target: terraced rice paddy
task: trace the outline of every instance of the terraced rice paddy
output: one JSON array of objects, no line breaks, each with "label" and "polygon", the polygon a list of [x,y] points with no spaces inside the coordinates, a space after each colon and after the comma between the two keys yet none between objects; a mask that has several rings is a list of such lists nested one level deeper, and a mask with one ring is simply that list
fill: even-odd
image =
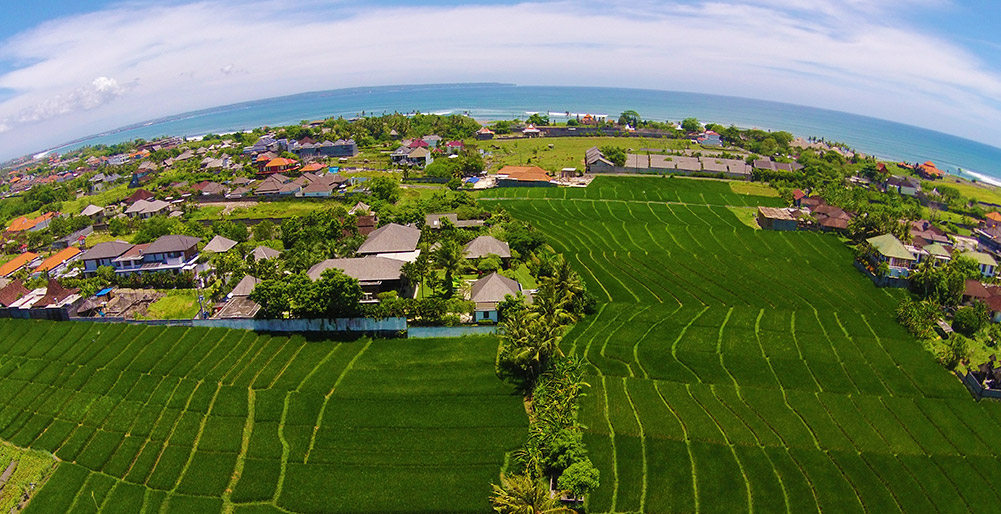
[{"label": "terraced rice paddy", "polygon": [[1001,506],[1001,486],[991,483],[1001,470],[1001,408],[994,402],[975,403],[960,384],[891,318],[899,292],[877,289],[851,266],[852,254],[836,237],[821,234],[755,231],[740,223],[725,206],[754,204],[773,205],[776,200],[733,194],[723,183],[693,180],[600,177],[586,190],[540,188],[499,190],[502,204],[513,214],[538,226],[573,263],[602,302],[598,314],[581,321],[564,340],[565,351],[583,356],[589,364],[591,389],[582,406],[581,415],[592,460],[602,471],[601,487],[588,498],[588,512],[967,512]]},{"label": "terraced rice paddy", "polygon": [[494,338],[336,342],[307,342],[300,337],[275,337],[222,329],[144,327],[106,324],[0,320],[0,398],[0,437],[19,446],[52,452],[63,462],[29,505],[29,512],[276,512],[482,512],[506,453],[523,442],[527,423],[520,396],[498,380],[492,367],[498,341]]}]

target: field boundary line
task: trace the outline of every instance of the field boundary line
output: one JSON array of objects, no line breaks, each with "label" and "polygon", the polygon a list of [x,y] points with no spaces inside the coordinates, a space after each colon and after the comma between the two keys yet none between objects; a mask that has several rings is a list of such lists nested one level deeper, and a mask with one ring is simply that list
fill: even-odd
[{"label": "field boundary line", "polygon": [[[178,477],[170,493],[175,493],[183,480],[193,460],[208,420],[213,410],[221,388],[222,384],[217,382],[213,395],[205,414],[202,418],[197,433],[187,460]],[[167,447],[167,441],[165,441],[164,447]]]},{"label": "field boundary line", "polygon": [[730,306],[718,331],[716,351],[721,368],[723,368],[731,379],[735,388],[739,388],[740,386],[736,378],[725,364],[723,358],[722,344],[723,338],[723,333],[735,307]]},{"label": "field boundary line", "polygon": [[[258,337],[256,333],[251,331],[246,331],[243,335],[234,345],[232,349],[221,358],[217,360],[215,364],[204,373],[204,377],[210,377],[215,370],[235,351],[239,349],[241,345],[247,345],[235,360],[233,364],[222,373],[218,380],[222,382],[229,373],[234,365],[242,360],[244,356],[252,350]],[[243,341],[253,334],[245,344]]]},{"label": "field boundary line", "polygon": [[[270,389],[273,388],[282,375],[287,371],[291,364],[307,346],[307,342],[304,340],[291,357],[287,359],[281,370],[276,373],[274,377],[268,385],[266,389]],[[254,381],[251,384],[251,386],[256,382],[257,378],[255,375]]]},{"label": "field boundary line", "polygon": [[709,310],[710,306],[705,306],[695,317],[691,319],[687,325],[682,330],[671,346],[671,353],[672,357],[694,376],[699,383],[702,383],[701,377],[686,363],[681,360],[677,357],[677,346],[686,334],[688,330],[702,315]]},{"label": "field boundary line", "polygon": [[614,485],[611,504],[610,508],[610,512],[615,512],[617,500],[619,484],[618,477],[618,467],[617,450],[615,442],[615,432],[610,419],[608,403],[608,390],[606,380],[606,376],[602,374],[601,379],[604,398],[603,406],[605,418],[609,432],[609,436],[612,452],[613,473]]},{"label": "field boundary line", "polygon": [[686,383],[685,388],[691,398],[704,412],[713,422],[723,437],[726,445],[730,451],[737,464],[744,481],[747,500],[748,512],[754,513],[754,504],[750,481],[742,463],[734,448],[734,444],[723,429],[722,425],[704,405],[692,394],[691,385]]},{"label": "field boundary line", "polygon": [[639,358],[638,351],[640,343],[658,326],[674,316],[684,306],[680,305],[676,309],[669,314],[651,325],[649,329],[639,338],[637,340],[633,347],[633,357],[643,375],[643,378],[648,379],[650,378],[648,373],[642,363],[641,359]]},{"label": "field boundary line", "polygon": [[800,359],[804,364],[816,386],[818,391],[823,392],[824,388],[815,375],[809,362],[805,358],[798,338],[796,334],[795,323],[796,315],[798,311],[792,309],[790,317],[790,323],[789,330]]},{"label": "field boundary line", "polygon": [[576,355],[577,342],[581,337],[589,332],[594,326],[597,320],[601,315],[608,303],[602,303],[599,307],[597,311],[591,316],[590,322],[587,328],[583,329],[580,334],[576,337],[574,339],[569,350],[568,354],[572,355]]},{"label": "field boundary line", "polygon": [[[867,367],[871,370],[885,390],[885,394],[893,396],[893,392],[883,379],[883,374],[877,371],[872,362],[862,351],[860,346],[845,328],[838,315],[837,311],[831,311],[832,316],[845,337],[863,357]],[[878,394],[875,396],[882,396]]]},{"label": "field boundary line", "polygon": [[283,408],[278,427],[278,434],[282,450],[282,455],[280,459],[280,472],[275,491],[272,497],[272,502],[277,506],[284,485],[290,453],[290,445],[285,437],[284,433],[289,407],[289,400],[293,391],[289,391],[284,394]]},{"label": "field boundary line", "polygon": [[[125,478],[129,475],[134,467],[140,455],[146,447],[151,441],[151,437],[154,430],[162,421],[170,403],[184,379],[179,379],[172,390],[170,395],[165,402],[156,421],[152,425],[150,429],[150,433],[146,436],[145,440],[135,453],[123,475]],[[194,392],[194,388],[190,394],[189,392],[188,398],[185,404],[185,411],[190,402],[191,396]],[[172,425],[170,434],[169,432],[167,440],[173,432],[174,426]],[[175,424],[180,418],[180,414],[177,420],[173,420]],[[142,485],[145,485],[145,476]],[[167,444],[165,439],[164,444]]]},{"label": "field boundary line", "polygon": [[[292,338],[288,336],[281,336],[282,341],[278,349],[262,364],[254,365],[249,365],[256,361],[252,361],[238,374],[232,379],[231,385],[236,385],[245,372],[253,368],[257,368],[256,372],[250,378],[247,384],[247,388],[251,388],[256,380],[272,361],[280,355],[289,344]],[[274,336],[269,342],[275,340]]]},{"label": "field boundary line", "polygon": [[[766,446],[762,443],[761,438],[746,421],[743,416],[739,414],[718,395],[716,388],[716,384],[711,384],[709,387],[713,395],[720,404],[745,426],[746,429],[753,435],[762,454],[766,457],[779,484],[782,489],[783,499],[787,512],[790,512],[789,495],[781,475],[775,466],[774,462],[768,452],[764,451]],[[773,430],[767,424],[769,430]],[[738,395],[738,399],[743,401]]]},{"label": "field boundary line", "polygon": [[874,338],[879,346],[888,357],[897,367],[901,372],[912,384],[921,395],[926,395],[917,382],[910,373],[894,356],[885,346],[882,341],[882,340],[873,328],[865,315],[860,313],[859,315]]},{"label": "field boundary line", "polygon": [[627,312],[627,309],[622,309],[608,322],[589,339],[584,351],[584,356],[585,360],[597,369],[599,373],[603,375],[600,368],[597,365],[590,357],[590,350],[595,340],[601,332],[603,330],[609,329],[612,324]]},{"label": "field boundary line", "polygon": [[307,463],[312,450],[314,447],[317,433],[322,424],[323,419],[329,400],[339,385],[343,380],[359,359],[372,344],[372,338],[368,340],[361,350],[350,360],[340,374],[331,388],[326,394],[315,424],[313,430],[307,450],[304,456],[303,463]]},{"label": "field boundary line", "polygon": [[630,377],[634,376],[632,369],[629,364],[624,361],[607,356],[606,353],[607,346],[611,338],[624,326],[629,323],[639,315],[653,307],[649,304],[645,309],[636,309],[629,318],[621,323],[612,331],[608,335],[602,345],[599,355],[605,359],[618,361],[626,365]]},{"label": "field boundary line", "polygon": [[341,348],[344,343],[337,342],[332,348],[300,381],[292,391],[299,391],[302,387],[317,371],[324,364]]},{"label": "field boundary line", "polygon": [[637,411],[633,400],[629,391],[627,378],[622,376],[623,387],[631,409],[639,427],[639,434],[642,452],[642,462],[643,480],[641,490],[640,512],[645,512],[646,501],[648,485],[648,458],[645,432],[643,424]]},{"label": "field boundary line", "polygon": [[[236,379],[245,371],[251,367],[251,365],[265,349],[273,337],[269,336],[268,340],[257,344],[257,348],[253,355],[242,367],[231,380],[229,376],[237,369],[239,364],[244,360],[253,348],[253,345],[248,345],[248,349],[230,367],[222,377],[218,380],[223,383],[235,384]],[[254,338],[255,343],[260,340],[260,335]]]},{"label": "field boundary line", "polygon": [[242,473],[245,467],[250,440],[255,424],[255,391],[251,388],[247,388],[248,408],[248,412],[242,434],[241,447],[237,457],[237,461],[229,481],[221,497],[223,501],[224,512],[231,512],[233,509],[232,494],[237,484],[242,477]]},{"label": "field boundary line", "polygon": [[658,381],[654,381],[654,388],[663,403],[678,421],[682,428],[685,440],[686,447],[690,461],[694,502],[695,504],[695,512],[698,513],[700,509],[697,480],[696,465],[691,448],[691,438],[688,431],[687,426],[682,418],[671,406],[660,390]]}]

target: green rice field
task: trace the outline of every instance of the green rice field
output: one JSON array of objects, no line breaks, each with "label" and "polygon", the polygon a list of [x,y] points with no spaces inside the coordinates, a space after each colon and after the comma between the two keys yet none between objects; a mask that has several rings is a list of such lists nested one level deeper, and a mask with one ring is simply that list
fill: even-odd
[{"label": "green rice field", "polygon": [[520,395],[496,378],[493,366],[498,341],[491,337],[438,340],[363,340],[352,342],[308,342],[301,337],[279,337],[225,329],[156,327],[78,322],[0,320],[0,398],[0,438],[21,447],[53,453],[62,462],[27,507],[30,513],[70,512],[177,513],[223,512],[254,513],[371,512],[486,512],[491,482],[495,482],[507,453],[524,441],[527,423]]},{"label": "green rice field", "polygon": [[737,220],[725,206],[776,205],[777,199],[734,194],[725,183],[682,179],[600,177],[586,189],[504,189],[487,192],[513,214],[543,230],[556,249],[570,259],[601,303],[596,314],[581,321],[563,341],[564,351],[582,356],[588,364],[590,389],[580,409],[591,459],[601,472],[601,486],[587,498],[588,512],[935,512],[946,513],[990,510],[1001,504],[1001,486],[993,483],[1001,468],[1001,406],[991,401],[975,402],[960,383],[892,318],[901,291],[878,289],[853,268],[851,251],[835,237],[816,233],[756,231]]}]

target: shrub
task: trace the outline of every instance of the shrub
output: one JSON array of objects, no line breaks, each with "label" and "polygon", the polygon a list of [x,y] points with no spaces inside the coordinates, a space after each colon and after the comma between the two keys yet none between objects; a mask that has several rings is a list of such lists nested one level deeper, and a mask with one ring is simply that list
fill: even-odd
[{"label": "shrub", "polygon": [[976,332],[981,329],[988,320],[981,310],[974,307],[960,307],[956,312],[952,324],[952,328],[957,332],[966,336],[971,336]]}]

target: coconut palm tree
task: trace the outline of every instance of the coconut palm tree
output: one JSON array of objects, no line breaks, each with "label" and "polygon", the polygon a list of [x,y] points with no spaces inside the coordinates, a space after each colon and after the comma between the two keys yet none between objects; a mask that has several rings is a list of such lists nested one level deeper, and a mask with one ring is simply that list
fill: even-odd
[{"label": "coconut palm tree", "polygon": [[561,505],[556,497],[551,496],[548,486],[525,475],[502,475],[500,486],[493,484],[493,495],[490,500],[495,511],[500,514],[573,514],[572,510]]},{"label": "coconut palm tree", "polygon": [[447,240],[442,242],[441,246],[434,252],[434,257],[436,265],[444,269],[445,273],[445,281],[449,297],[454,293],[454,286],[453,277],[455,272],[460,272],[465,265],[466,260],[464,256],[463,248],[456,242],[451,240]]}]

